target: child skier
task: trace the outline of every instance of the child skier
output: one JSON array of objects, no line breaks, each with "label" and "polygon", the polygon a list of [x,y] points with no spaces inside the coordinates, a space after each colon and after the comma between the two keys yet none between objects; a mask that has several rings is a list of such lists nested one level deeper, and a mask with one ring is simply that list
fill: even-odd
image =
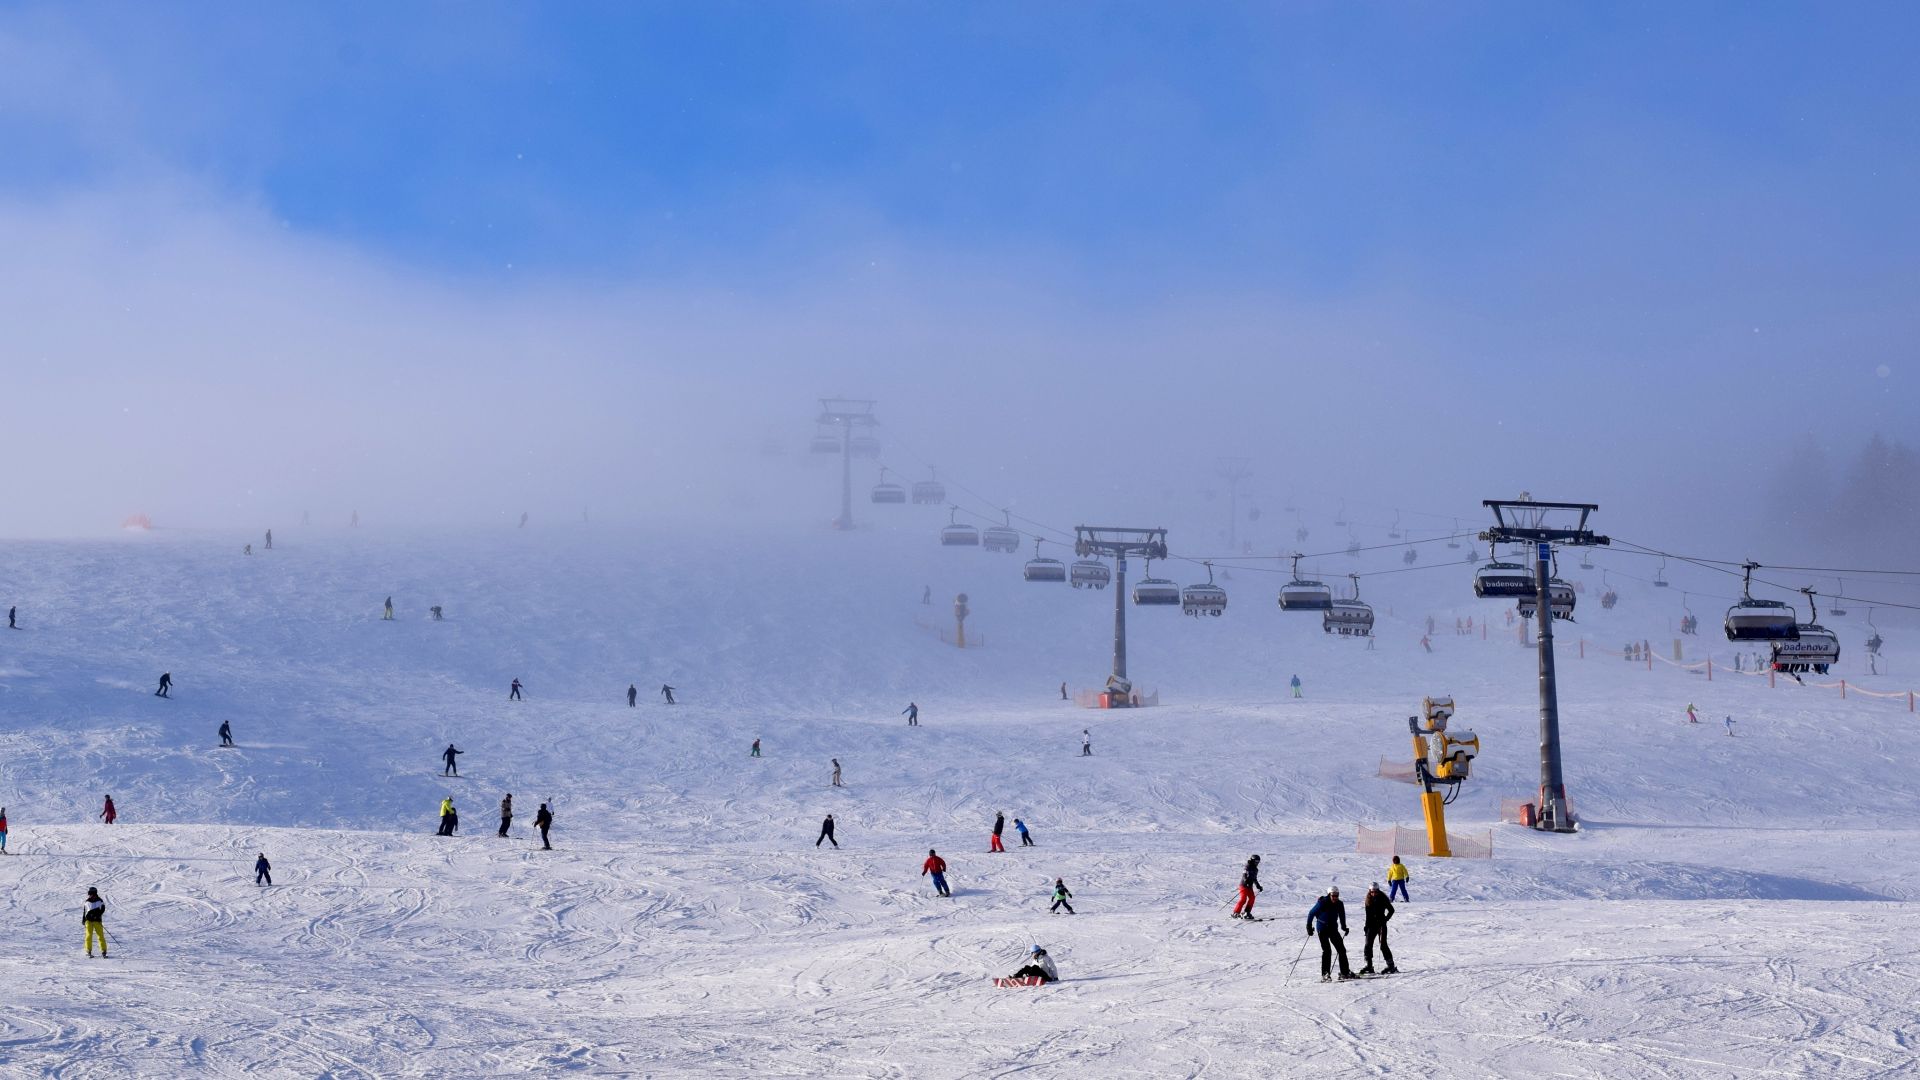
[{"label": "child skier", "polygon": [[117,811],[111,796],[107,795],[104,801],[103,809],[99,815],[105,824],[111,825],[117,820]]},{"label": "child skier", "polygon": [[258,855],[255,865],[256,881],[256,886],[272,886],[272,881],[270,872],[271,866],[263,852]]},{"label": "child skier", "polygon": [[1409,879],[1409,872],[1407,867],[1396,854],[1392,858],[1387,874],[1389,889],[1389,900],[1394,895],[1398,895],[1402,902],[1410,902],[1407,892],[1407,883]]},{"label": "child skier", "polygon": [[1695,710],[1695,705],[1690,702],[1686,708],[1687,721],[1690,725],[1699,723]]},{"label": "child skier", "polygon": [[1298,675],[1294,674],[1290,680],[1290,684],[1292,691],[1292,697],[1297,699],[1302,697],[1301,688],[1302,684]]},{"label": "child skier", "polygon": [[1056,878],[1052,898],[1053,902],[1050,911],[1056,913],[1064,907],[1068,914],[1075,914],[1074,910],[1069,902],[1072,895],[1064,884],[1063,878]]},{"label": "child skier", "polygon": [[1023,820],[1016,818],[1013,823],[1016,831],[1019,835],[1021,840],[1021,846],[1036,846],[1030,836],[1028,827]]}]

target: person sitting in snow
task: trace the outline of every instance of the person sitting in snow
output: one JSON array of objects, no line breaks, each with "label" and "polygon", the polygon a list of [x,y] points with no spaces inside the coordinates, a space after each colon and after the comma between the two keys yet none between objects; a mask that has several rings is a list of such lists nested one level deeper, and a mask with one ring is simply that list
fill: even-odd
[{"label": "person sitting in snow", "polygon": [[1042,947],[1035,945],[1032,950],[1027,964],[1014,972],[1011,977],[1017,979],[1037,977],[1044,983],[1056,982],[1059,978],[1057,968],[1053,960]]}]

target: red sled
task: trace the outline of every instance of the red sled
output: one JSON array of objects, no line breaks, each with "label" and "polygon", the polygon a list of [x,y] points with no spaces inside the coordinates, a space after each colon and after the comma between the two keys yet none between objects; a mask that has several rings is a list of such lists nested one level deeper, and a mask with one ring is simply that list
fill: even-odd
[{"label": "red sled", "polygon": [[1044,980],[1036,976],[1014,978],[997,978],[993,980],[995,986],[1003,988],[1041,986]]}]

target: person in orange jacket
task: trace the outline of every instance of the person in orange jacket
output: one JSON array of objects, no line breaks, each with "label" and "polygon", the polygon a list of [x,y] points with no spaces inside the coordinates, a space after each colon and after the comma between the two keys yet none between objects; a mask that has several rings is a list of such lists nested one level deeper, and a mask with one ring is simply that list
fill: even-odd
[{"label": "person in orange jacket", "polygon": [[922,876],[931,875],[932,882],[939,896],[952,897],[945,879],[947,865],[945,860],[938,856],[934,849],[930,849],[928,857],[923,864]]}]

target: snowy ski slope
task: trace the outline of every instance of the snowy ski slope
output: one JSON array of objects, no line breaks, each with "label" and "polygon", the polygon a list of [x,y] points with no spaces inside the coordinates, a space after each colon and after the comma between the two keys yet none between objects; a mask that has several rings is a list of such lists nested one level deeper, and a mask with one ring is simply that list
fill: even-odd
[{"label": "snowy ski slope", "polygon": [[[1020,557],[938,548],[933,517],[907,509],[900,525],[840,536],[798,531],[746,540],[587,528],[440,536],[277,528],[275,552],[239,555],[252,536],[183,533],[5,545],[0,600],[20,604],[22,629],[0,637],[0,796],[13,828],[0,873],[0,1074],[79,1076],[1255,1076],[1870,1077],[1914,1075],[1920,929],[1912,715],[1899,703],[1577,655],[1574,633],[1606,645],[1649,637],[1665,655],[1674,599],[1627,583],[1613,612],[1586,597],[1559,653],[1569,782],[1584,832],[1546,837],[1495,823],[1497,801],[1537,785],[1534,654],[1503,634],[1454,636],[1455,616],[1499,617],[1500,604],[1472,600],[1464,565],[1368,582],[1381,634],[1373,651],[1275,607],[1280,575],[1234,572],[1224,618],[1131,609],[1133,676],[1166,704],[1130,713],[1086,712],[1058,698],[1105,678],[1113,595],[1019,582]],[[1392,927],[1401,976],[1326,987],[1311,953],[1291,974],[1311,898],[1337,880],[1355,913],[1382,860],[1353,853],[1356,824],[1418,823],[1414,789],[1376,776],[1379,759],[1408,753],[1405,720],[1425,693],[1451,693],[1484,749],[1451,823],[1496,834],[1493,861],[1412,859],[1412,897]],[[1034,942],[1054,953],[1067,981],[1038,991],[993,990]],[[113,960],[84,958],[77,915],[87,885],[107,895]],[[1242,861],[1264,853],[1263,924],[1225,918]],[[960,652],[932,633],[962,590],[987,647]],[[1039,847],[985,853],[994,811],[1029,822]],[[949,859],[955,898],[940,901],[916,874],[929,846]],[[1399,565],[1391,551],[1325,560],[1324,575]],[[1848,679],[1890,691],[1913,681],[1859,676],[1858,633],[1844,631]],[[433,836],[437,802],[451,792],[462,809],[462,836]],[[555,802],[554,853],[528,840],[539,800]],[[510,790],[518,807],[513,839],[495,839],[495,805]],[[1047,914],[1054,876],[1074,890],[1077,916]],[[437,754],[450,740],[465,750],[459,779],[442,779]],[[837,815],[841,851],[812,846],[826,812]],[[273,889],[251,884],[258,851],[274,861]],[[1441,624],[1429,655],[1418,644],[1428,614]],[[161,670],[175,676],[173,700],[151,695]],[[92,821],[111,792],[121,823]],[[829,788],[830,757],[843,762],[847,787]],[[241,746],[216,747],[222,719]]]}]

